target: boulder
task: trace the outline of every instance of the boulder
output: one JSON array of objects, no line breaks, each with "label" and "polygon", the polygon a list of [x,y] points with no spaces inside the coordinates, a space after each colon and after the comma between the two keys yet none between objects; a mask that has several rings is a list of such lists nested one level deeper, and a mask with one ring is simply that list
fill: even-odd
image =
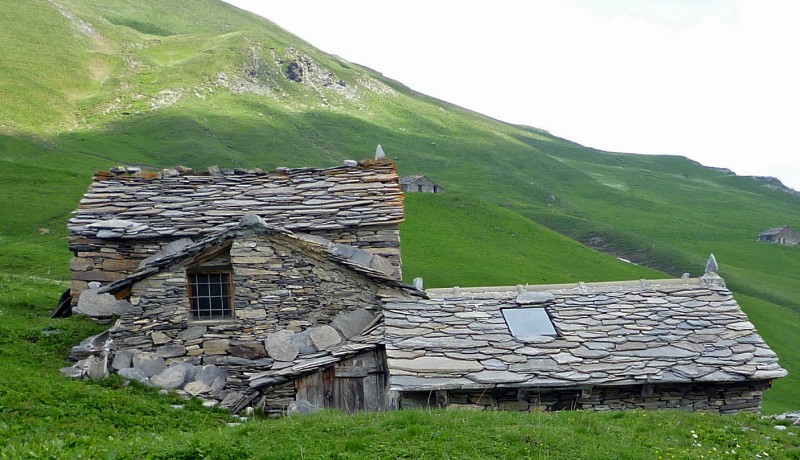
[{"label": "boulder", "polygon": [[214,365],[203,365],[198,368],[196,373],[194,376],[194,381],[200,381],[204,383],[210,388],[214,384],[215,380],[219,378],[223,379],[223,381],[227,379],[227,373],[225,369],[218,367]]},{"label": "boulder", "polygon": [[113,295],[106,293],[99,293],[98,290],[86,289],[80,295],[77,306],[73,308],[73,313],[87,316],[95,318],[105,318],[113,316],[119,316],[127,312],[131,307],[130,303],[124,300],[117,300]]},{"label": "boulder", "polygon": [[166,369],[166,363],[163,358],[154,353],[148,352],[139,352],[141,353],[134,354],[132,358],[132,367],[140,371],[148,378],[161,373]]},{"label": "boulder", "polygon": [[118,374],[122,377],[129,380],[134,380],[149,386],[151,386],[149,379],[140,369],[134,368],[126,368],[118,370]]},{"label": "boulder", "polygon": [[309,335],[310,340],[315,347],[319,350],[324,350],[341,342],[342,339],[338,332],[332,327],[328,325],[312,328]]},{"label": "boulder", "polygon": [[310,338],[311,328],[295,334],[293,338],[293,342],[298,346],[299,354],[306,354],[313,353],[317,351],[317,349],[312,342]]},{"label": "boulder", "polygon": [[304,400],[294,401],[290,402],[287,408],[287,414],[291,416],[294,415],[307,415],[312,414],[321,410],[321,408],[309,402]]},{"label": "boulder", "polygon": [[229,352],[234,357],[249,359],[256,359],[265,358],[267,355],[266,350],[263,343],[254,341],[243,342],[235,341],[230,343]]},{"label": "boulder", "polygon": [[196,396],[207,393],[211,390],[211,387],[205,383],[201,381],[195,381],[188,383],[184,386],[183,390],[187,393],[192,396]]},{"label": "boulder", "polygon": [[294,332],[289,330],[282,330],[268,335],[266,341],[266,347],[268,355],[272,358],[278,361],[292,361],[299,355],[299,349],[298,345],[294,343]]},{"label": "boulder", "polygon": [[183,385],[187,378],[187,374],[191,365],[172,365],[161,373],[150,378],[150,382],[154,385],[166,389],[172,389],[177,388]]},{"label": "boulder", "polygon": [[335,317],[331,324],[335,328],[347,339],[362,333],[374,320],[376,318],[372,313],[362,308],[351,311],[342,313]]},{"label": "boulder", "polygon": [[135,352],[134,350],[120,350],[115,353],[112,362],[112,369],[118,370],[126,368],[130,368],[132,365],[132,357]]}]

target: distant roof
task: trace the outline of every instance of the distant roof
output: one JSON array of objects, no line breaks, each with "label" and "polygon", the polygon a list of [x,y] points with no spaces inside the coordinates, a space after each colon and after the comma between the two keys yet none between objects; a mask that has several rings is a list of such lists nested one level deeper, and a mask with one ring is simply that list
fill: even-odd
[{"label": "distant roof", "polygon": [[[712,275],[716,280],[690,279],[521,287],[427,290],[430,299],[386,299],[384,311],[387,353],[391,390],[473,389],[490,387],[545,386],[551,387],[691,382],[723,382],[770,379],[785,376],[776,356],[757,333],[719,277]],[[513,338],[501,309],[545,308],[557,332],[556,337],[546,335]]]},{"label": "distant roof", "polygon": [[787,226],[779,226],[781,227],[777,227],[769,228],[763,231],[760,235],[761,236],[767,236],[776,235],[783,231],[789,229],[787,230],[793,231]]},{"label": "distant roof", "polygon": [[364,161],[355,166],[344,166],[324,169],[306,168],[291,169],[281,168],[271,172],[256,170],[234,170],[198,175],[189,170],[166,170],[159,174],[126,171],[98,172],[68,224],[71,235],[104,238],[149,238],[162,236],[177,237],[194,237],[217,233],[236,224],[244,214],[255,213],[270,223],[290,230],[333,229],[399,223],[404,220],[403,201],[395,165],[387,160]]},{"label": "distant roof", "polygon": [[415,182],[421,180],[425,180],[434,183],[433,181],[429,179],[426,175],[413,175],[411,176],[405,176],[400,178],[399,180],[400,184],[406,184]]}]

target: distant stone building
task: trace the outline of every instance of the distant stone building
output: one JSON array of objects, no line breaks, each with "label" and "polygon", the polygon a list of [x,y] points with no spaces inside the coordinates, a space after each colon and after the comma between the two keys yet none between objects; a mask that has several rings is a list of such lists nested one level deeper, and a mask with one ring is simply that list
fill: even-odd
[{"label": "distant stone building", "polygon": [[796,245],[800,244],[800,234],[796,232],[788,226],[781,226],[779,227],[770,228],[761,233],[758,237],[759,241],[767,242],[776,244],[791,245]]},{"label": "distant stone building", "polygon": [[400,178],[400,184],[402,191],[406,193],[411,192],[434,193],[443,193],[444,189],[424,175],[415,175]]}]

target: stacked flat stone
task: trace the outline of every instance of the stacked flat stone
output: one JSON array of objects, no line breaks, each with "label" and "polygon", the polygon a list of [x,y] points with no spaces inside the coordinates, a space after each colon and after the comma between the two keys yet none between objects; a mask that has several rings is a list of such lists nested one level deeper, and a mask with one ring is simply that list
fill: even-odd
[{"label": "stacked flat stone", "polygon": [[765,381],[788,374],[778,364],[777,357],[757,333],[722,282],[707,283],[703,278],[628,283],[543,287],[536,290],[553,298],[537,305],[546,309],[557,332],[557,337],[537,336],[514,339],[500,309],[531,307],[524,288],[428,290],[429,300],[387,300],[384,308],[390,388],[396,391],[420,391],[514,387],[578,387],[713,382]]},{"label": "stacked flat stone", "polygon": [[245,213],[256,213],[270,223],[292,230],[314,229],[319,230],[375,225],[396,224],[404,221],[403,199],[394,165],[390,160],[364,161],[357,167],[279,169],[271,172],[256,170],[231,170],[216,174],[196,175],[192,172],[166,171],[159,174],[126,171],[97,173],[89,190],[84,196],[68,225],[72,236],[106,239],[138,239],[206,235],[215,233],[236,224]]}]

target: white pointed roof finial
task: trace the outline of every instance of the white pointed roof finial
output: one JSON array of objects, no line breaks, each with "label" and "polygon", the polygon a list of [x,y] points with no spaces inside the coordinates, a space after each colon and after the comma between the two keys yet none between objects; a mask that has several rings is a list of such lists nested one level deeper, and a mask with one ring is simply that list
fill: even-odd
[{"label": "white pointed roof finial", "polygon": [[718,265],[714,255],[710,253],[710,255],[705,268],[705,274],[716,274],[718,271]]},{"label": "white pointed roof finial", "polygon": [[380,144],[378,144],[375,153],[375,160],[377,160],[381,159],[385,157],[385,154]]}]

